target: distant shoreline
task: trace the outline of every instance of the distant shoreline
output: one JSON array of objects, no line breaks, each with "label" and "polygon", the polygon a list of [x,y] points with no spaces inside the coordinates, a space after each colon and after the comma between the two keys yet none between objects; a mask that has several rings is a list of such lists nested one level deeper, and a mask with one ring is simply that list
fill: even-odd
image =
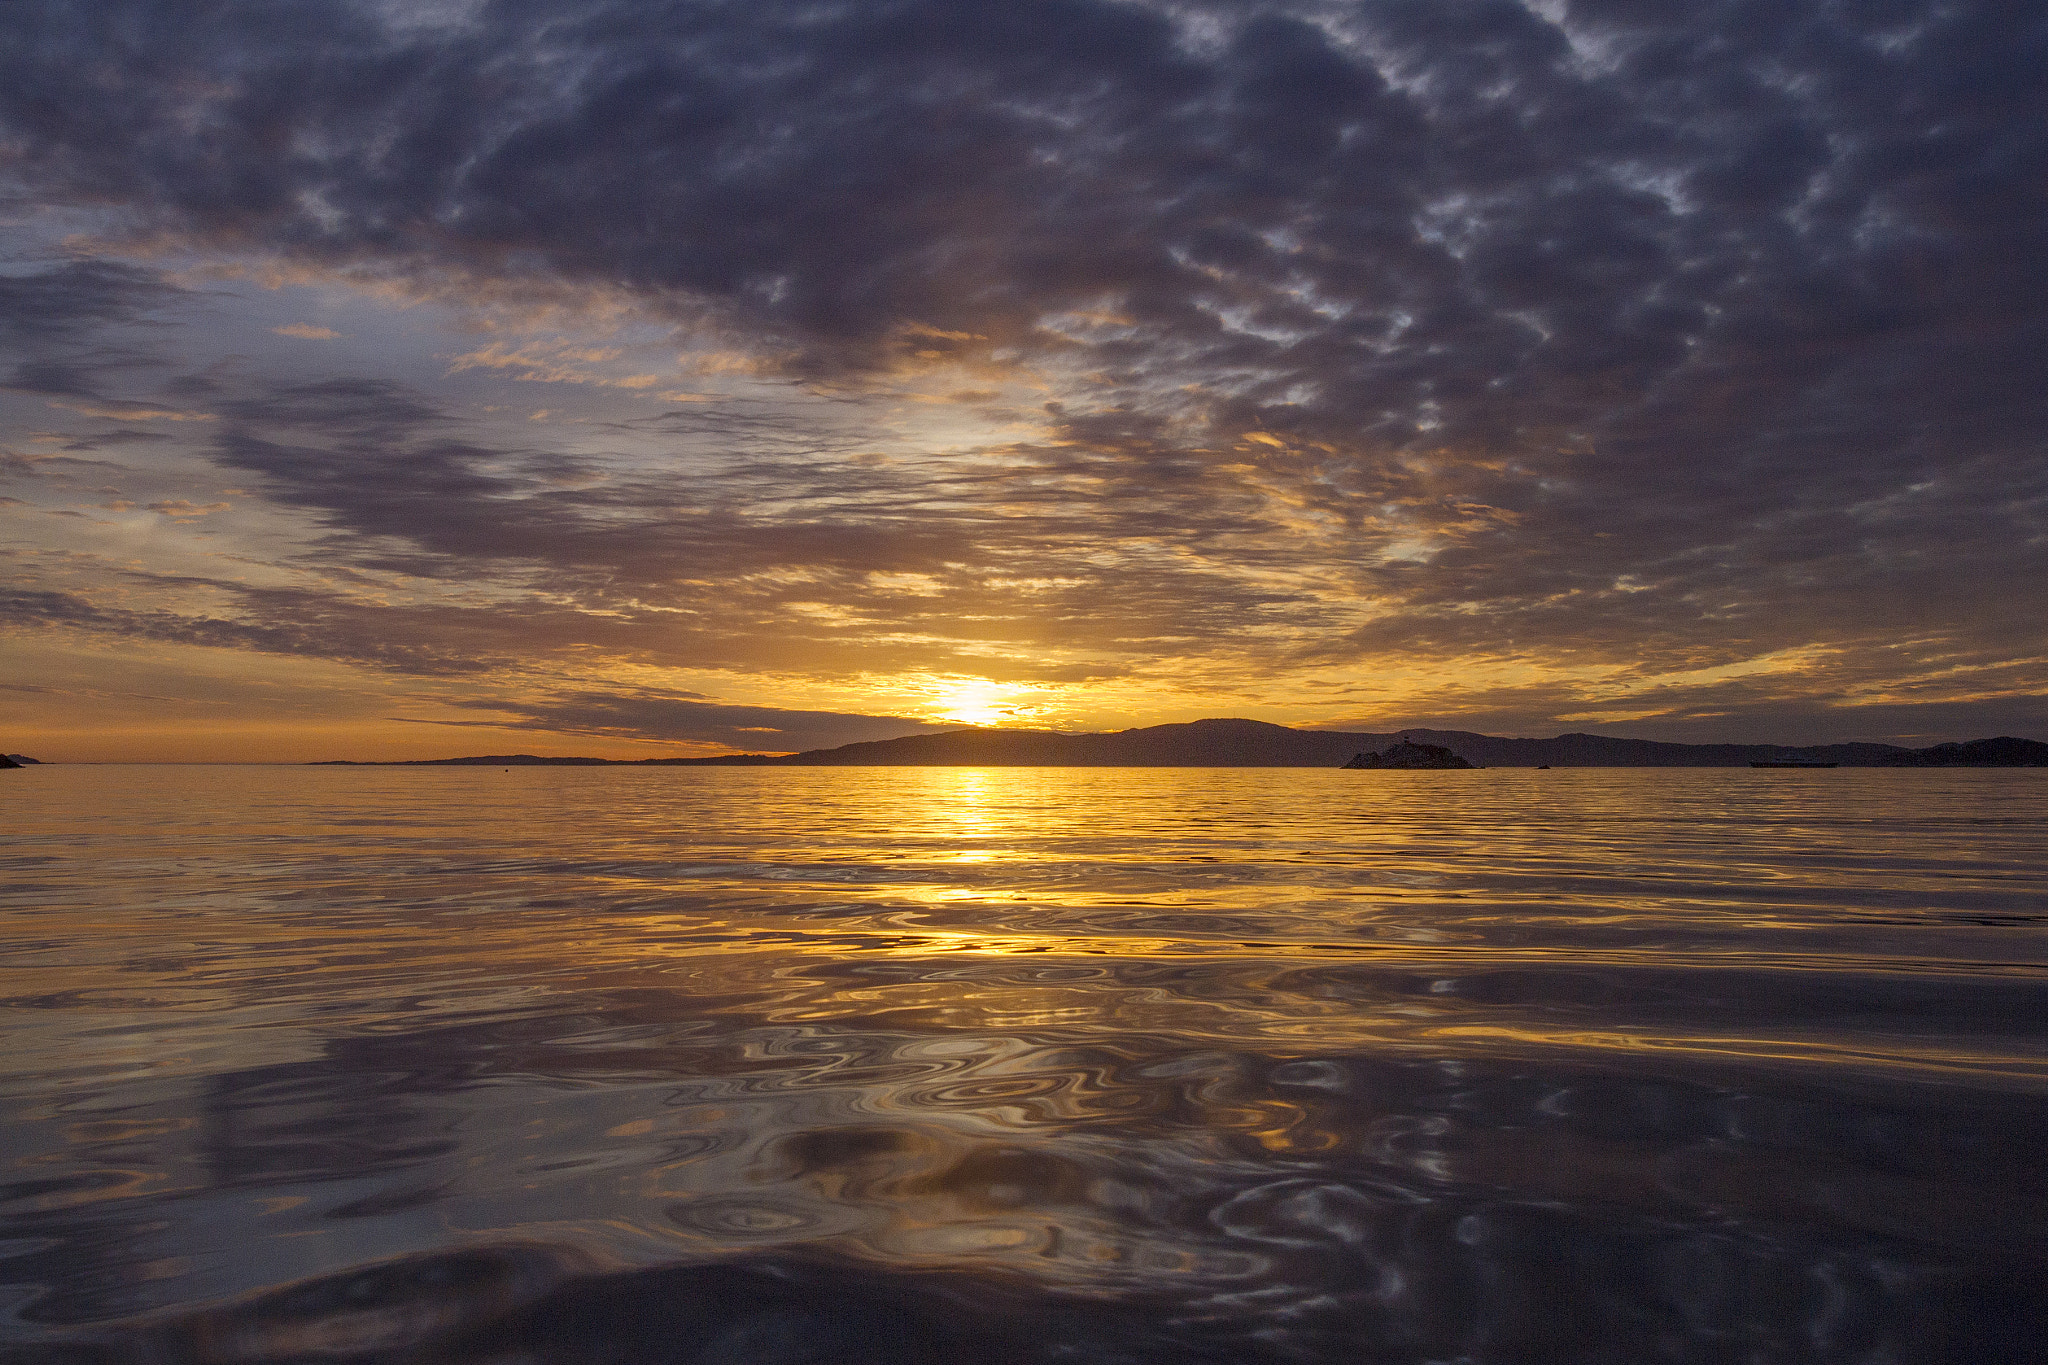
[{"label": "distant shoreline", "polygon": [[1288,768],[1339,768],[1356,755],[1408,739],[1445,747],[1478,767],[1745,767],[1758,762],[1794,760],[1859,768],[2048,767],[2048,743],[2010,736],[1916,748],[1870,743],[1794,746],[1762,744],[1686,744],[1571,733],[1541,740],[1419,728],[1385,733],[1303,730],[1243,719],[1218,719],[1089,734],[1026,730],[965,729],[786,754],[738,754],[688,758],[616,759],[519,754],[412,760],[324,760],[304,766],[809,767],[866,766]]}]

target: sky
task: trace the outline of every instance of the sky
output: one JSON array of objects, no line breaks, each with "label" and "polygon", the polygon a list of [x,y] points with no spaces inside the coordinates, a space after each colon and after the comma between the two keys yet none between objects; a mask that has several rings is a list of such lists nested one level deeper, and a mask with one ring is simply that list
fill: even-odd
[{"label": "sky", "polygon": [[1422,725],[1540,736],[1575,730],[1692,742],[1933,742],[2048,729],[2048,10],[2038,4],[1368,0],[1345,4],[1118,0],[387,0],[21,0],[0,61],[0,747],[55,761],[287,761],[518,752],[642,757],[797,750],[979,723],[1094,731],[1220,715],[1373,732]]}]

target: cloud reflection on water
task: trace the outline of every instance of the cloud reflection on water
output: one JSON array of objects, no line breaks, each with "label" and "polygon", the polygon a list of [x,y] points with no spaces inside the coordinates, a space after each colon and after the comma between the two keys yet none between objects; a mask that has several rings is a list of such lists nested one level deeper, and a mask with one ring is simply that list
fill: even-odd
[{"label": "cloud reflection on water", "polygon": [[[643,1359],[803,1361],[811,1336],[863,1332],[909,1359],[985,1337],[1019,1360],[1340,1360],[1370,1342],[1384,1360],[1936,1360],[1956,1340],[1992,1361],[2039,1316],[2019,1287],[2047,1268],[2048,1207],[2029,1171],[2048,1129],[2043,960],[2024,908],[2040,894],[2033,774],[1466,773],[1438,783],[1330,772],[459,772],[50,769],[10,842],[5,989],[18,1020],[4,1068],[17,1337],[47,1344],[145,1320],[171,1359],[279,1361],[328,1341],[341,1359],[505,1360],[603,1360],[579,1312],[630,1324],[666,1311],[703,1328]],[[901,1340],[857,1306],[900,1302]]]}]

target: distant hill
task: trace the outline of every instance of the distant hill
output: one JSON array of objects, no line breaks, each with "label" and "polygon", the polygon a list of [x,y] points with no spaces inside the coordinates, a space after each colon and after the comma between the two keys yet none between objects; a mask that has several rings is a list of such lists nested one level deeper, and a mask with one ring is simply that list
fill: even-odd
[{"label": "distant hill", "polygon": [[429,760],[377,761],[333,760],[321,761],[306,766],[610,766],[642,763],[646,761],[617,760],[589,757],[553,757],[516,754],[512,755],[476,756]]},{"label": "distant hill", "polygon": [[1792,747],[1777,745],[1695,745],[1572,733],[1548,739],[1502,738],[1469,732],[1423,729],[1376,733],[1303,730],[1247,719],[1212,719],[1111,732],[1074,734],[1045,730],[969,729],[866,742],[788,755],[741,754],[712,757],[632,760],[516,755],[405,761],[404,766],[992,766],[1340,767],[1359,754],[1405,741],[1439,746],[1480,767],[1741,767],[1753,761],[1793,757],[1836,763],[1845,767],[1981,767],[2048,766],[2048,742],[2005,737],[1916,749],[1868,743]]}]

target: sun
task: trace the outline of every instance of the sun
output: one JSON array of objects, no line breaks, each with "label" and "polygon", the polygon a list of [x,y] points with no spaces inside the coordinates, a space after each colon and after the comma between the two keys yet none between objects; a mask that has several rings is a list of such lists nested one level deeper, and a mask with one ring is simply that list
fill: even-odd
[{"label": "sun", "polygon": [[962,680],[944,685],[935,695],[939,718],[977,726],[998,724],[1015,717],[1011,708],[999,704],[1008,700],[1014,690],[985,680]]}]

